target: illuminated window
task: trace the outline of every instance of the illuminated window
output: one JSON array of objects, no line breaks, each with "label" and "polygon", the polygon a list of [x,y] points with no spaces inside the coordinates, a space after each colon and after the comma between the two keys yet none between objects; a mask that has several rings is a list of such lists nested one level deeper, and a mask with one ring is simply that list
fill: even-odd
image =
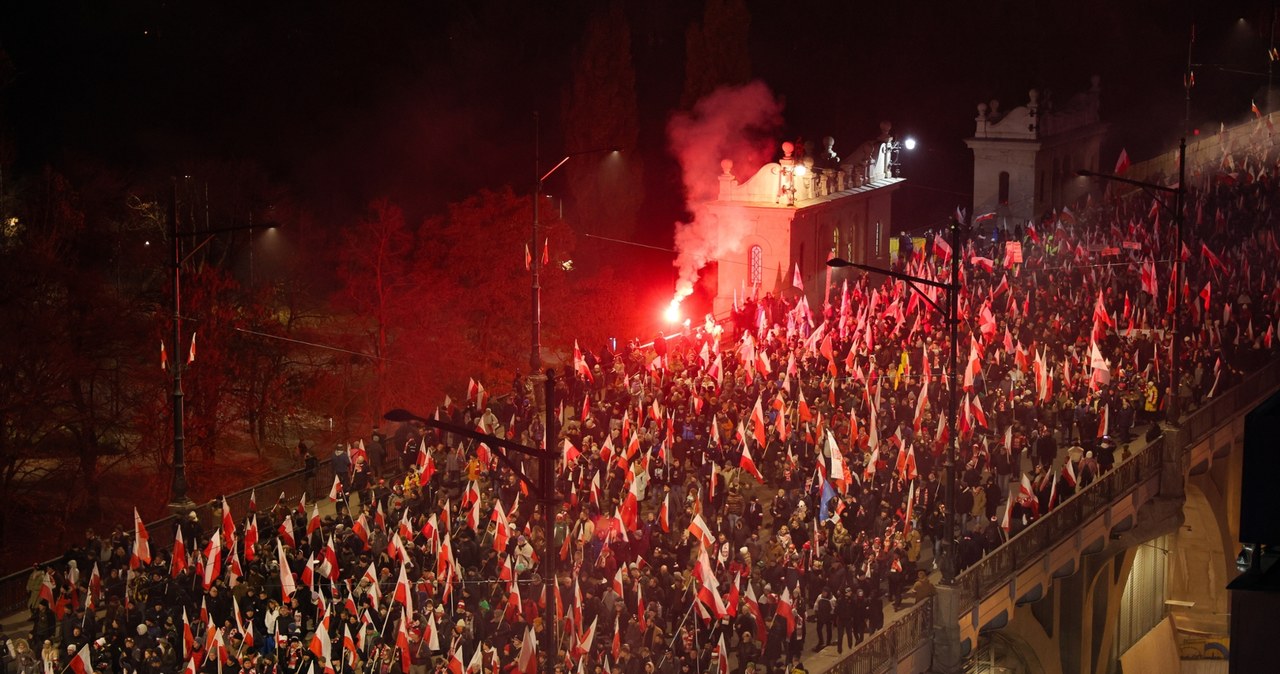
[{"label": "illuminated window", "polygon": [[752,286],[760,286],[762,282],[763,251],[761,245],[753,245],[749,250],[749,281]]}]

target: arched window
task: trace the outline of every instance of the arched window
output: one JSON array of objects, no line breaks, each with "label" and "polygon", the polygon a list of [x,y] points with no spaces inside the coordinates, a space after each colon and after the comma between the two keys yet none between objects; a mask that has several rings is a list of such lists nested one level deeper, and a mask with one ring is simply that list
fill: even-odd
[{"label": "arched window", "polygon": [[749,282],[751,286],[757,287],[762,284],[763,251],[761,245],[752,245],[749,250]]},{"label": "arched window", "polygon": [[1009,202],[1010,178],[1010,174],[1006,171],[1001,171],[998,177],[998,204],[1007,206]]}]

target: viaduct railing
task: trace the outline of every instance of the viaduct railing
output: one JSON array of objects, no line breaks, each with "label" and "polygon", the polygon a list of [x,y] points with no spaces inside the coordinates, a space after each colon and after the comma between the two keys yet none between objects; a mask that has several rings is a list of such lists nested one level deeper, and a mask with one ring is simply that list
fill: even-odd
[{"label": "viaduct railing", "polygon": [[[1079,528],[1098,512],[1131,493],[1138,485],[1161,472],[1166,439],[1162,436],[1107,472],[958,575],[955,582],[959,592],[958,610],[961,614],[970,610],[993,590],[1006,583],[1010,577],[1038,559],[1067,535]],[[856,648],[829,670],[833,674],[879,674],[892,671],[895,665],[932,636],[932,604],[930,600],[900,616]],[[1187,432],[1186,452],[1203,438],[1253,404],[1263,395],[1280,385],[1280,360],[1271,362],[1237,385],[1225,391],[1182,418],[1182,426]]]},{"label": "viaduct railing", "polygon": [[[961,612],[968,610],[991,591],[1006,582],[1010,576],[1036,560],[1070,533],[1084,524],[1098,512],[1131,493],[1139,484],[1160,472],[1165,449],[1165,440],[1163,436],[1142,449],[1033,523],[971,567],[957,575],[956,584],[960,594],[958,606]],[[1272,361],[1254,374],[1183,417],[1182,426],[1187,432],[1187,443],[1183,451],[1188,451],[1211,432],[1257,402],[1262,395],[1280,385],[1280,361]]]},{"label": "viaduct railing", "polygon": [[827,674],[881,674],[894,671],[896,664],[918,649],[928,644],[933,632],[933,597],[928,597],[916,604],[857,646],[843,659],[827,670]]}]

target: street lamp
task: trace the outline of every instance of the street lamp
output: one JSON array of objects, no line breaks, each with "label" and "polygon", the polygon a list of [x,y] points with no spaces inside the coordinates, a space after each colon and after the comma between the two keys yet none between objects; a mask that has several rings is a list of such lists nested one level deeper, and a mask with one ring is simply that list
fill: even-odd
[{"label": "street lamp", "polygon": [[[941,570],[943,584],[950,585],[954,583],[957,570],[955,519],[955,482],[957,447],[958,362],[957,347],[957,309],[959,290],[959,267],[961,223],[954,218],[950,223],[951,245],[951,273],[950,282],[946,283],[837,258],[830,258],[826,264],[834,268],[853,268],[880,274],[906,282],[909,288],[919,294],[927,304],[944,316],[949,330],[950,351],[949,384],[949,449],[944,465],[947,480],[945,526],[946,534],[943,542]],[[921,285],[945,290],[947,294],[947,306],[945,310],[930,296],[921,289]]]},{"label": "street lamp", "polygon": [[[174,351],[172,366],[173,470],[169,508],[174,514],[180,514],[195,508],[195,503],[188,497],[185,472],[184,392],[182,386],[182,372],[186,365],[181,356],[181,268],[186,259],[182,256],[181,237],[200,235],[210,236],[189,253],[188,257],[209,241],[214,234],[254,229],[254,224],[179,232],[177,212],[178,194],[178,181],[175,177],[171,182],[171,189],[168,216],[168,225],[172,248],[172,340]],[[276,225],[269,223],[258,223],[256,227],[273,229]]]},{"label": "street lamp", "polygon": [[[536,185],[533,196],[533,212],[531,240],[529,249],[531,256],[537,256],[540,221],[539,218],[541,197],[545,181],[570,160],[575,157],[603,152],[621,152],[617,147],[599,148],[570,153],[563,156],[557,163],[543,174],[540,168],[540,130],[537,113],[535,113],[535,155],[534,174],[537,178]],[[536,378],[542,367],[540,336],[541,326],[540,287],[540,259],[532,259],[530,265],[531,275],[531,350],[529,362],[532,374]]]},{"label": "street lamp", "polygon": [[[555,666],[558,647],[556,642],[555,617],[556,565],[558,554],[554,540],[555,511],[559,501],[555,489],[555,465],[558,455],[548,449],[535,449],[501,437],[485,434],[472,429],[421,416],[403,409],[394,409],[384,414],[384,419],[396,422],[414,422],[424,426],[475,440],[506,451],[496,451],[492,454],[521,481],[537,498],[543,509],[544,521],[544,535],[541,557],[545,565],[542,570],[543,595],[546,599],[544,609],[543,642],[548,654],[545,671],[549,674]],[[537,481],[530,477],[507,455],[508,450],[537,459],[539,468]],[[548,410],[554,406],[555,372],[548,368],[545,373],[545,398]],[[553,438],[559,433],[555,426],[555,415],[548,414],[547,438]]]},{"label": "street lamp", "polygon": [[[1183,216],[1185,196],[1185,167],[1186,141],[1184,136],[1180,141],[1179,150],[1179,178],[1176,187],[1172,187],[1139,181],[1112,174],[1105,174],[1083,169],[1077,171],[1077,175],[1094,178],[1136,186],[1146,191],[1168,208],[1154,193],[1172,194],[1174,198],[1174,220],[1175,238],[1173,263],[1175,272],[1173,292],[1176,296],[1182,286],[1182,264],[1180,260],[1182,245]],[[1169,374],[1170,378],[1166,396],[1169,421],[1175,425],[1179,423],[1181,411],[1177,396],[1177,388],[1180,375],[1179,368],[1180,333],[1181,313],[1175,302],[1175,309],[1172,319],[1172,327]]]}]

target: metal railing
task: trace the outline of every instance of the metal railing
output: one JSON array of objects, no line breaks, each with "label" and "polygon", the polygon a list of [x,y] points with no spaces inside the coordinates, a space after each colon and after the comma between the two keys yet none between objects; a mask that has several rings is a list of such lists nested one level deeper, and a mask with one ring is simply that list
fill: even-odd
[{"label": "metal railing", "polygon": [[909,608],[893,622],[885,626],[856,647],[845,657],[827,670],[831,674],[882,674],[893,670],[896,663],[920,647],[933,635],[933,597],[929,597]]},{"label": "metal railing", "polygon": [[[256,490],[264,493],[257,494],[259,510],[264,510],[273,505],[281,492],[289,499],[296,501],[304,494],[326,493],[327,486],[332,482],[331,459],[326,459],[320,463],[314,477],[309,481],[301,468],[256,484],[236,492],[224,495],[238,523],[249,510],[250,497]],[[26,611],[30,594],[25,586],[32,570],[27,569],[0,577],[0,617]],[[160,550],[171,550],[175,536],[175,530],[179,521],[176,516],[170,515],[146,524],[147,531],[153,556]],[[213,509],[221,504],[210,501],[196,505],[195,510],[203,530],[210,531],[221,523],[214,520]],[[45,565],[59,565],[64,561],[64,556],[45,561]],[[79,570],[85,578],[92,569],[84,568]]]},{"label": "metal railing", "polygon": [[[963,612],[972,608],[978,601],[1007,580],[1009,576],[1030,564],[1097,513],[1135,489],[1139,483],[1159,473],[1164,455],[1164,437],[1162,436],[1082,489],[957,576],[956,585],[959,592],[959,610]],[[1272,361],[1251,376],[1184,416],[1181,423],[1189,439],[1183,451],[1188,451],[1204,437],[1254,403],[1264,394],[1280,385],[1280,361]]]}]

